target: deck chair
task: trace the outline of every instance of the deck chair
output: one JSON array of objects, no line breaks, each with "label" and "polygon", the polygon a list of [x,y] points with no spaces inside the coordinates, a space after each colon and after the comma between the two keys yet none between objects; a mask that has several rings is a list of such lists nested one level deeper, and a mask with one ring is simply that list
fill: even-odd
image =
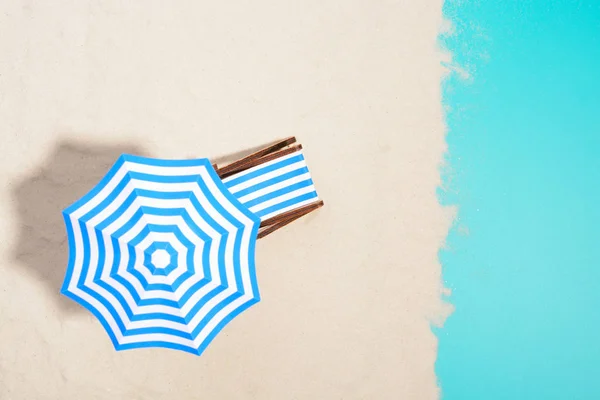
[{"label": "deck chair", "polygon": [[296,137],[289,137],[224,166],[212,165],[225,185],[234,196],[252,212],[261,218],[260,228],[257,237],[260,239],[323,206],[324,202],[319,199],[305,161],[301,145],[296,143]]}]

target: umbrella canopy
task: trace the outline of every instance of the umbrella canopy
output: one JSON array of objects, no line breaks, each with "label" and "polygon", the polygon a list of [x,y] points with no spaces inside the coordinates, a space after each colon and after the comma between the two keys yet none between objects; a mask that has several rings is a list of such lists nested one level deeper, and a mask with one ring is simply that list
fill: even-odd
[{"label": "umbrella canopy", "polygon": [[63,212],[68,234],[70,257],[62,293],[86,307],[101,321],[117,350],[144,347],[167,347],[200,354],[220,330],[237,314],[259,301],[254,262],[254,249],[260,218],[240,202],[225,186],[207,159],[183,160],[159,160],[130,155],[122,155],[101,182],[85,196]]}]

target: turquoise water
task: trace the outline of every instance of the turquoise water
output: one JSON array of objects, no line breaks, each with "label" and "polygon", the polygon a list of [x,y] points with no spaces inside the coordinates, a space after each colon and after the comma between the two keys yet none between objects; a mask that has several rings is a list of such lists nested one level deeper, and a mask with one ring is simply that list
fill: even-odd
[{"label": "turquoise water", "polygon": [[449,170],[444,172],[445,187],[440,192],[441,203],[459,205],[458,221],[448,236],[448,248],[440,252],[445,283],[453,292],[448,299],[457,309],[437,332],[440,346],[436,368],[443,399],[562,399],[600,399],[600,34],[600,1],[445,1],[444,14],[455,25],[455,34],[441,39],[442,45],[454,53],[454,61],[472,74],[466,81],[455,74],[444,82],[444,103],[447,107]]}]

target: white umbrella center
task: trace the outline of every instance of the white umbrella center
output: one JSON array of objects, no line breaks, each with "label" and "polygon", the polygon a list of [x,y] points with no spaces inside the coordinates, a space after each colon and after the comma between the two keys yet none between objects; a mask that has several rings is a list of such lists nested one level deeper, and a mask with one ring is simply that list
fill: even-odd
[{"label": "white umbrella center", "polygon": [[151,257],[152,263],[155,267],[155,268],[162,269],[166,268],[170,263],[171,261],[171,256],[166,250],[162,249],[157,249],[152,253]]}]

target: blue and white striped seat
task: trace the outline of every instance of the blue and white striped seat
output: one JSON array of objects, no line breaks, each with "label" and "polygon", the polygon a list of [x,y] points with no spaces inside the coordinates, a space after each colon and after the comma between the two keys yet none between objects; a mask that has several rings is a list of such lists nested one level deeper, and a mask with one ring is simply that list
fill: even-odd
[{"label": "blue and white striped seat", "polygon": [[301,207],[319,200],[315,187],[305,161],[304,153],[300,150],[245,170],[223,179],[225,186],[238,200],[263,221],[281,214]]}]

